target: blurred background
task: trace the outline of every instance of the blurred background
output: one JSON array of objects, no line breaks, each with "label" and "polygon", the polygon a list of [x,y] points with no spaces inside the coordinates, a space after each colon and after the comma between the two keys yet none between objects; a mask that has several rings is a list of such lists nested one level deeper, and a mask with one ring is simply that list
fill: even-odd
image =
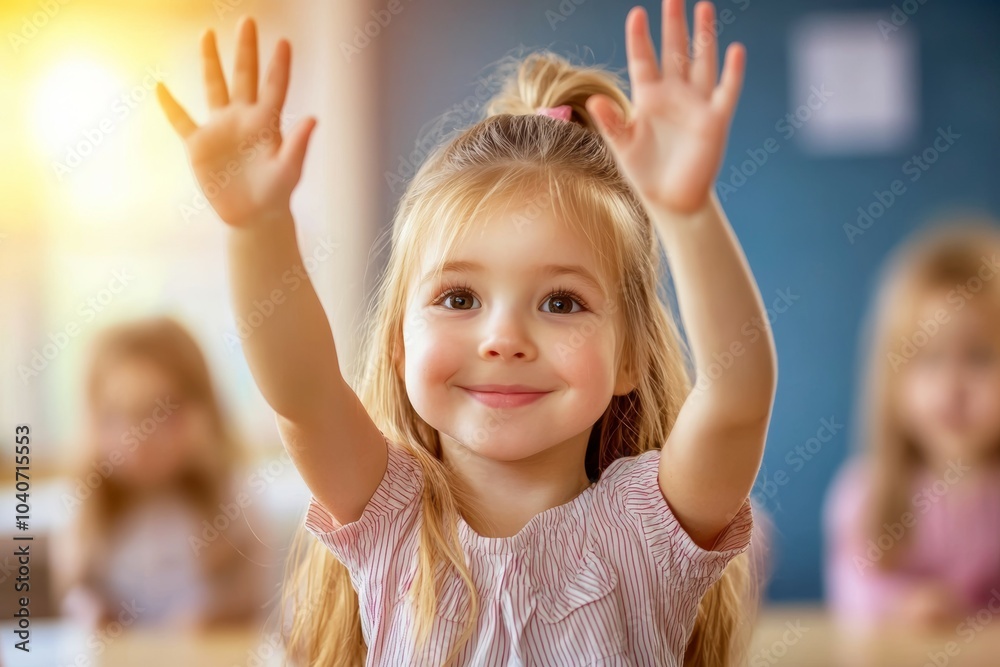
[{"label": "blurred background", "polygon": [[[0,19],[5,44],[0,50],[0,314],[0,419],[8,464],[3,470],[6,545],[0,558],[0,595],[6,616],[16,612],[14,534],[34,536],[31,581],[32,656],[15,651],[6,625],[0,652],[5,665],[71,664],[84,638],[61,610],[50,575],[49,539],[73,521],[85,476],[72,463],[85,448],[87,347],[105,328],[137,318],[169,315],[185,326],[203,353],[221,406],[246,456],[231,475],[246,486],[261,534],[268,535],[254,573],[275,593],[288,538],[303,515],[308,493],[282,451],[272,413],[255,386],[239,345],[240,322],[229,306],[223,228],[197,188],[180,143],[156,103],[153,82],[161,79],[197,122],[207,116],[197,43],[202,30],[214,28],[227,77],[231,74],[236,22],[245,13],[258,19],[262,74],[279,36],[292,41],[292,74],[283,127],[309,114],[320,119],[292,202],[303,258],[332,323],[345,372],[352,367],[363,306],[386,257],[374,240],[386,231],[406,181],[447,128],[472,124],[500,82],[490,79],[489,65],[521,48],[547,47],[582,61],[625,70],[624,19],[632,3],[590,0],[271,2],[249,0],[3,1]],[[747,45],[748,69],[717,190],[767,303],[779,355],[779,384],[767,449],[753,499],[773,522],[773,573],[766,591],[765,633],[758,640],[760,664],[821,664],[832,634],[792,633],[796,623],[825,628],[822,507],[831,480],[857,445],[856,395],[862,383],[863,319],[885,258],[907,235],[944,216],[972,213],[1000,216],[998,173],[1000,86],[1000,6],[986,0],[918,1],[718,0],[719,40]],[[14,431],[20,423],[31,426],[31,518],[28,532],[15,531]],[[273,648],[251,631],[227,635],[189,664],[251,664]],[[185,650],[151,631],[138,640],[108,640],[109,653],[146,650]],[[645,3],[653,27],[661,23],[660,3]]]}]

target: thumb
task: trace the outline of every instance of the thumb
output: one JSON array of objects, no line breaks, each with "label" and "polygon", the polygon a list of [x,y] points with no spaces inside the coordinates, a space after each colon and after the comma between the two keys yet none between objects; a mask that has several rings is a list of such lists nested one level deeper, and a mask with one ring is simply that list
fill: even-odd
[{"label": "thumb", "polygon": [[300,173],[309,139],[313,130],[317,123],[317,119],[313,117],[308,117],[297,123],[282,146],[279,159],[289,168],[293,169],[296,174]]},{"label": "thumb", "polygon": [[616,105],[604,94],[593,94],[587,100],[585,105],[595,122],[602,135],[613,149],[617,149],[627,138],[629,129],[625,124]]}]

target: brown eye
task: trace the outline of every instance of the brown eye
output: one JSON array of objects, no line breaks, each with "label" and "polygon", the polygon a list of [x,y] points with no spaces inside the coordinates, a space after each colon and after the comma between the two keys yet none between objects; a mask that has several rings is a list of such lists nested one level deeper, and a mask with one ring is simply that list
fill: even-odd
[{"label": "brown eye", "polygon": [[968,353],[967,358],[972,365],[983,366],[989,365],[993,361],[994,355],[994,351],[992,348],[985,346],[977,346]]},{"label": "brown eye", "polygon": [[472,304],[476,301],[469,291],[462,289],[453,289],[444,293],[435,303],[436,305],[451,301],[456,307],[450,307],[446,306],[447,309],[458,310],[467,310],[472,308]]},{"label": "brown eye", "polygon": [[546,301],[546,303],[553,304],[554,311],[548,311],[557,314],[569,314],[580,311],[573,311],[575,300],[567,295],[552,295]]},{"label": "brown eye", "polygon": [[[546,303],[556,304],[554,314],[573,314],[586,310],[586,305],[583,301],[583,299],[574,293],[567,290],[560,290],[550,295],[546,300]],[[578,305],[579,309],[573,310],[573,303]]]}]

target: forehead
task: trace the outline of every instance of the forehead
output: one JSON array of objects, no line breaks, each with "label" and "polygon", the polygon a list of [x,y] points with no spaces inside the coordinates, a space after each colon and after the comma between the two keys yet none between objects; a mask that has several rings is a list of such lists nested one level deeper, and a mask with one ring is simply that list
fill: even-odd
[{"label": "forehead", "polygon": [[165,370],[149,360],[125,358],[112,361],[101,377],[98,388],[101,399],[108,403],[125,404],[142,403],[152,397],[176,396],[177,393],[173,379]]},{"label": "forehead", "polygon": [[937,325],[935,335],[930,338],[929,345],[957,342],[976,342],[997,339],[1000,335],[1000,308],[993,300],[993,295],[985,292],[977,294],[963,293],[957,290],[939,290],[920,299],[916,305],[912,327],[913,332],[931,327],[932,323]]},{"label": "forehead", "polygon": [[461,229],[450,248],[439,238],[428,243],[422,252],[419,275],[421,284],[433,279],[437,272],[457,272],[473,274],[516,274],[541,277],[566,275],[575,277],[589,283],[596,289],[606,291],[607,272],[600,249],[582,225],[569,224],[547,211],[534,210],[530,215],[520,212],[496,215]]}]

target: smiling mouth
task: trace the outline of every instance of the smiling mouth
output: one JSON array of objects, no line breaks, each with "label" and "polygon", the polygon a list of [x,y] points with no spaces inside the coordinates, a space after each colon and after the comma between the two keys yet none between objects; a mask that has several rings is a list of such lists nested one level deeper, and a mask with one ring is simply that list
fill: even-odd
[{"label": "smiling mouth", "polygon": [[520,407],[533,403],[551,392],[510,392],[510,393],[486,391],[476,391],[461,387],[466,392],[471,396],[482,403],[490,407]]}]

